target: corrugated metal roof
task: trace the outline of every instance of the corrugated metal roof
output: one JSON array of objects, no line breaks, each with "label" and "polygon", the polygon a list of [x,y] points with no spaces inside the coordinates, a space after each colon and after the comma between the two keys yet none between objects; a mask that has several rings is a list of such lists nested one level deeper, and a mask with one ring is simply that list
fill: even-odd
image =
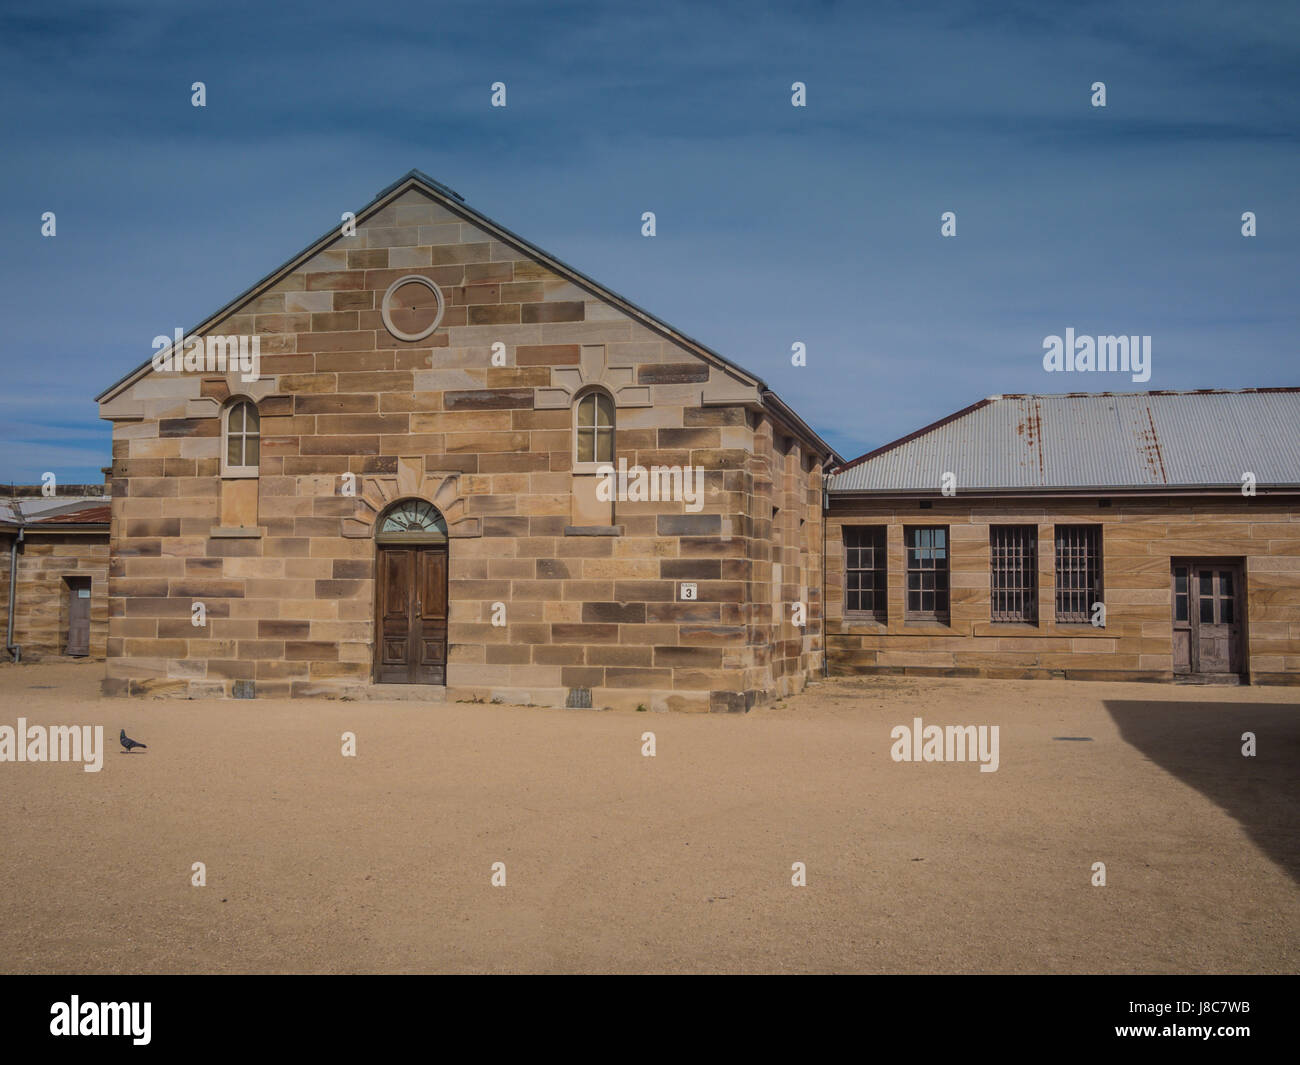
[{"label": "corrugated metal roof", "polygon": [[1240,486],[1245,472],[1253,473],[1259,486],[1300,486],[1300,389],[1247,389],[1234,391],[1163,392],[993,396],[851,462],[833,474],[830,492],[939,491],[944,473],[954,473],[957,491],[1041,489],[1118,489]]},{"label": "corrugated metal roof", "polygon": [[62,524],[109,524],[112,504],[103,496],[72,497],[58,496],[53,497],[26,497],[0,498],[0,523],[33,526],[46,526]]},{"label": "corrugated metal roof", "polygon": [[103,502],[76,510],[33,519],[32,523],[46,526],[64,524],[109,524],[111,515],[111,505]]}]

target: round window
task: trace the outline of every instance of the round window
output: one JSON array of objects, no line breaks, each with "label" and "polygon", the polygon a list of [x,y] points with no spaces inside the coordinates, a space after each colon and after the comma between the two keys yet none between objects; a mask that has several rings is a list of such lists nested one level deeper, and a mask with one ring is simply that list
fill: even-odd
[{"label": "round window", "polygon": [[438,287],[428,278],[413,274],[397,279],[385,292],[381,305],[381,314],[386,328],[398,339],[410,342],[421,340],[433,333],[439,324],[444,312],[444,299]]}]

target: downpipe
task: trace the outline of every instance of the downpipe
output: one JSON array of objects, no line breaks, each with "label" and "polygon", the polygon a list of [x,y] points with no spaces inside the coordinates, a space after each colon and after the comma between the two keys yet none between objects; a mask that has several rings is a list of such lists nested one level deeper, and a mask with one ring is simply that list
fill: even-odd
[{"label": "downpipe", "polygon": [[823,466],[821,533],[822,535],[821,577],[822,582],[821,603],[821,633],[823,645],[822,660],[823,679],[829,679],[829,637],[827,631],[827,599],[826,595],[827,545],[827,526],[829,514],[829,489],[830,475]]},{"label": "downpipe", "polygon": [[19,545],[23,542],[25,531],[21,526],[11,545],[8,602],[6,649],[15,664],[19,662],[21,657],[21,647],[13,643],[17,577],[17,561]]}]

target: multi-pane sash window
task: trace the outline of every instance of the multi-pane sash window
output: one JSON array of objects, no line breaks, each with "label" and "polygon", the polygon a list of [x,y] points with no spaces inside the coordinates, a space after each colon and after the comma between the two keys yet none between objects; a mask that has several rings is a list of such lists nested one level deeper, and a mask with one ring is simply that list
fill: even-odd
[{"label": "multi-pane sash window", "polygon": [[604,392],[592,391],[581,396],[578,400],[576,418],[576,462],[614,462],[614,409],[612,400]]},{"label": "multi-pane sash window", "polygon": [[260,457],[260,419],[256,406],[249,400],[238,400],[226,410],[225,442],[223,473],[228,476],[257,476]]},{"label": "multi-pane sash window", "polygon": [[881,622],[886,621],[886,528],[882,526],[845,526],[843,530],[845,550],[845,600],[844,607],[846,614],[868,615]]},{"label": "multi-pane sash window", "polygon": [[906,618],[910,620],[928,620],[947,621],[949,609],[948,527],[905,527],[907,570],[906,601]]},{"label": "multi-pane sash window", "polygon": [[1090,621],[1094,604],[1102,602],[1102,574],[1101,529],[1099,525],[1061,526],[1055,528],[1056,576],[1056,621],[1066,623],[1086,623]]},{"label": "multi-pane sash window", "polygon": [[995,622],[1011,622],[1034,623],[1037,618],[1037,527],[1026,525],[992,526],[990,530],[991,565],[991,620]]}]

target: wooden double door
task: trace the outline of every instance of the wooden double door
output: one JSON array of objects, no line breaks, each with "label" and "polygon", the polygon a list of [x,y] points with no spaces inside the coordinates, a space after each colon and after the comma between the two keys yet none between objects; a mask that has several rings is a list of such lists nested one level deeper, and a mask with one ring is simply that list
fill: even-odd
[{"label": "wooden double door", "polygon": [[447,545],[443,544],[381,545],[377,547],[377,581],[375,679],[376,683],[446,684],[447,622]]},{"label": "wooden double door", "polygon": [[1239,675],[1244,672],[1245,607],[1242,563],[1237,560],[1174,560],[1172,567],[1174,673],[1180,674],[1214,676]]}]

